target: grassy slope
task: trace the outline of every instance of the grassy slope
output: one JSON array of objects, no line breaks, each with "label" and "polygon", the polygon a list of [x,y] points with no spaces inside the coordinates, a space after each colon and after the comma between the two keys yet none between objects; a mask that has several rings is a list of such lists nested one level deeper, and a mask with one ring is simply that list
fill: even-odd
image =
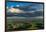
[{"label": "grassy slope", "polygon": [[[16,27],[16,30],[19,30],[19,29],[21,30],[24,30],[24,29],[31,29],[32,30],[32,29],[43,29],[38,27],[35,27],[39,25],[36,25],[37,23],[40,24],[41,26],[43,25],[43,19],[34,19],[31,21],[29,20],[28,22],[25,21],[15,21],[15,20],[9,20],[8,18],[7,23],[9,24],[7,26],[9,26],[10,23],[12,25],[12,28],[9,28],[7,27],[8,29],[13,29],[14,30],[13,28],[14,25]],[[29,25],[33,25],[29,27]],[[26,27],[23,29],[23,27]],[[24,24],[27,23],[27,24]],[[25,25],[25,26],[22,26]],[[25,28],[28,27],[28,28]],[[40,24],[40,23],[42,23]],[[28,24],[30,24],[28,25]],[[16,25],[18,25],[16,26]],[[42,24],[42,25],[41,25]],[[27,26],[26,25],[27,25]],[[20,27],[20,28],[19,27]],[[22,28],[21,27],[22,27]],[[21,28],[21,29],[20,28]]]}]

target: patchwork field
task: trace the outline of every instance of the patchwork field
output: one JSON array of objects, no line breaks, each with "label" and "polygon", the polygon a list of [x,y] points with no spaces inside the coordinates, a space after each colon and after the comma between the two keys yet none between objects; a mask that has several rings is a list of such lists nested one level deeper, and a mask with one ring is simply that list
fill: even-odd
[{"label": "patchwork field", "polygon": [[6,27],[7,25],[7,30],[11,31],[22,30],[33,30],[40,29],[44,29],[44,22],[42,16],[41,18],[31,17],[26,17],[28,18],[24,17],[7,17],[7,23]]}]

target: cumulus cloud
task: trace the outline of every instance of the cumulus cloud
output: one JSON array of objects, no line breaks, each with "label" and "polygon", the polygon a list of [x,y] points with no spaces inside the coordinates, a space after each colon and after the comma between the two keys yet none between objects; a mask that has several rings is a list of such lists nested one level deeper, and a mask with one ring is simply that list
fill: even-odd
[{"label": "cumulus cloud", "polygon": [[[25,11],[18,8],[10,8],[9,11],[13,13],[32,13],[37,12],[32,10],[32,11],[27,10],[29,11]],[[41,10],[43,10],[42,8]]]},{"label": "cumulus cloud", "polygon": [[24,11],[16,8],[10,8],[9,11],[13,13],[26,13]]}]

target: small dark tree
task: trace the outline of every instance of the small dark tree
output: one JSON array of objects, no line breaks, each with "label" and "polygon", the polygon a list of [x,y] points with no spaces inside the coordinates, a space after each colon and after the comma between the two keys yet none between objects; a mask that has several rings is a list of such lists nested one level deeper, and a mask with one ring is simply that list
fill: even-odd
[{"label": "small dark tree", "polygon": [[8,30],[13,30],[13,28],[12,24],[8,24]]},{"label": "small dark tree", "polygon": [[36,23],[36,27],[39,29],[43,29],[44,27],[45,26],[41,23]]},{"label": "small dark tree", "polygon": [[28,23],[21,23],[24,25],[21,25],[17,28],[15,29],[20,30],[27,30],[28,27],[29,29],[32,25]]}]

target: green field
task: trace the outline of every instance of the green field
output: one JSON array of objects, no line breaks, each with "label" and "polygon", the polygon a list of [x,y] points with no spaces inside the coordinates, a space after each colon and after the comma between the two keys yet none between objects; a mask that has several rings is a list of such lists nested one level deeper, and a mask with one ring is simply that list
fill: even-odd
[{"label": "green field", "polygon": [[13,31],[11,30],[15,31],[13,30],[35,30],[40,29],[44,29],[44,23],[43,19],[36,19],[30,20],[26,22],[26,20],[22,21],[24,20],[20,21],[16,21],[11,19],[7,19],[7,23],[6,27],[7,25],[7,30]]}]

